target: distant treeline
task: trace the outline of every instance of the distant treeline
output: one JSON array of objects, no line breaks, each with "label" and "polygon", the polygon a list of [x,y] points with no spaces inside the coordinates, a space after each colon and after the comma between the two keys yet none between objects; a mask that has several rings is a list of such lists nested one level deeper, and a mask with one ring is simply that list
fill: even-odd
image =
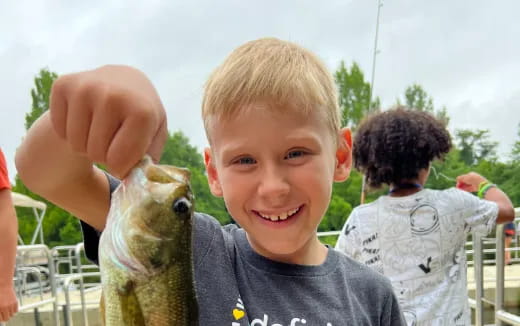
[{"label": "distant treeline", "polygon": [[[472,170],[477,171],[495,183],[508,194],[516,207],[520,206],[520,124],[517,137],[508,157],[498,158],[496,150],[498,143],[491,140],[488,130],[476,130],[466,129],[458,130],[452,135],[455,147],[442,162],[435,162],[427,186],[434,189],[443,189],[455,186],[454,177]],[[186,167],[191,170],[191,184],[196,197],[196,210],[215,216],[222,224],[233,223],[227,212],[223,200],[211,195],[206,179],[202,155],[198,149],[190,144],[189,140],[182,132],[178,131],[170,134],[160,163]],[[380,110],[380,100],[376,95],[370,100],[370,86],[359,66],[354,62],[349,68],[342,62],[334,75],[339,91],[339,101],[342,112],[342,125],[350,127],[354,132],[359,122],[368,114]],[[29,191],[16,175],[13,191],[25,194],[48,205],[43,225],[45,242],[50,248],[58,245],[75,244],[82,241],[78,220],[68,213]],[[351,212],[352,208],[360,204],[362,181],[362,176],[354,170],[347,182],[334,184],[330,206],[319,227],[319,231],[339,230]],[[32,108],[26,115],[26,129],[49,108],[49,98],[51,86],[58,75],[43,68],[34,79],[35,87],[31,90]],[[405,89],[403,99],[397,99],[396,104],[410,109],[431,112],[448,125],[449,121],[446,106],[436,110],[433,100],[420,85],[414,84]],[[26,243],[30,242],[36,223],[32,210],[27,208],[17,208],[20,235]],[[366,201],[372,201],[387,190],[381,189],[377,191],[369,191]]]}]

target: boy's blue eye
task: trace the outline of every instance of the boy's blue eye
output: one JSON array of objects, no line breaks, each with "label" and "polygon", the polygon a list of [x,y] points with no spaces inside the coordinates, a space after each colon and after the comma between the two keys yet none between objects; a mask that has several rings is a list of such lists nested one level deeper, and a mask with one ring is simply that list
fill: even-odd
[{"label": "boy's blue eye", "polygon": [[249,157],[243,157],[236,160],[235,163],[240,164],[248,165],[251,164],[255,164],[256,162],[253,158]]},{"label": "boy's blue eye", "polygon": [[288,159],[301,157],[305,155],[306,153],[303,151],[299,150],[295,150],[288,153],[286,157]]}]

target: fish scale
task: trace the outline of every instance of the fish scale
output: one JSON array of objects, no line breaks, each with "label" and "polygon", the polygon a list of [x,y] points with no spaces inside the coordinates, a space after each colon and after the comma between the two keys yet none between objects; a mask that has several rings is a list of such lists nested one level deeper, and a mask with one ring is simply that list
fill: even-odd
[{"label": "fish scale", "polygon": [[192,242],[193,197],[189,184],[189,170],[170,166],[153,164],[149,157],[145,157],[113,193],[111,205],[106,227],[101,236],[99,251],[102,291],[101,312],[104,325],[157,326],[169,325],[184,326],[198,326],[198,307],[195,293],[193,275]]}]

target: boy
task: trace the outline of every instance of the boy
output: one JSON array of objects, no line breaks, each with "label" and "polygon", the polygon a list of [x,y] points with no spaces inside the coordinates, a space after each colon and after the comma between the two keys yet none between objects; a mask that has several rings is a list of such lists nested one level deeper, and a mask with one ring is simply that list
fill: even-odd
[{"label": "boy", "polygon": [[16,213],[12,201],[9,178],[5,160],[3,153],[0,149],[0,243],[0,322],[7,322],[18,311],[18,305],[13,284],[13,280],[15,265],[17,238],[18,231]]},{"label": "boy", "polygon": [[502,223],[512,220],[514,213],[511,202],[505,194],[483,177],[473,172],[457,178],[458,187],[470,192],[478,192],[486,201],[459,189],[437,190],[424,189],[431,162],[436,158],[440,158],[451,149],[450,136],[444,125],[428,113],[411,110],[395,109],[371,116],[361,124],[355,137],[353,155],[355,166],[365,174],[369,185],[376,188],[388,183],[390,189],[388,195],[382,196],[375,201],[355,208],[346,223],[336,245],[341,251],[387,276],[392,282],[407,321],[408,325],[470,325],[470,313],[467,300],[466,259],[464,248],[467,234],[471,229],[488,233],[497,222]]},{"label": "boy", "polygon": [[[202,108],[202,114],[210,148],[205,149],[204,156],[210,189],[214,195],[223,197],[230,215],[242,228],[233,225],[222,228],[213,217],[198,213],[194,216],[194,263],[200,325],[258,326],[337,325],[401,325],[401,315],[390,285],[383,277],[320,243],[317,237],[317,227],[328,206],[334,181],[344,181],[350,172],[351,156],[348,130],[340,130],[334,82],[324,66],[313,54],[291,43],[273,39],[263,39],[247,43],[237,49],[214,71],[206,85]],[[42,117],[28,134],[17,155],[19,173],[27,186],[67,209],[83,220],[86,250],[92,259],[97,259],[97,230],[103,230],[110,201],[109,196],[119,182],[92,167],[93,162],[104,163],[113,174],[123,178],[146,151],[158,159],[166,134],[164,110],[151,84],[141,73],[127,67],[104,67],[95,71],[59,78],[53,88],[50,114]],[[51,144],[52,153],[43,150],[42,143]]]}]

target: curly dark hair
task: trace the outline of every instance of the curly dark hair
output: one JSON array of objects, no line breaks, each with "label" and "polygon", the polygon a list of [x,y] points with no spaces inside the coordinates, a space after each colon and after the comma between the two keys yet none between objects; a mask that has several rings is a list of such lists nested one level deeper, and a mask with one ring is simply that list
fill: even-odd
[{"label": "curly dark hair", "polygon": [[399,107],[370,116],[362,122],[356,131],[353,148],[353,156],[355,167],[366,175],[368,185],[372,188],[378,188],[383,184],[396,184],[404,180],[417,178],[420,170],[428,167],[430,163],[436,158],[442,159],[452,146],[450,135],[443,123],[428,113]]}]

